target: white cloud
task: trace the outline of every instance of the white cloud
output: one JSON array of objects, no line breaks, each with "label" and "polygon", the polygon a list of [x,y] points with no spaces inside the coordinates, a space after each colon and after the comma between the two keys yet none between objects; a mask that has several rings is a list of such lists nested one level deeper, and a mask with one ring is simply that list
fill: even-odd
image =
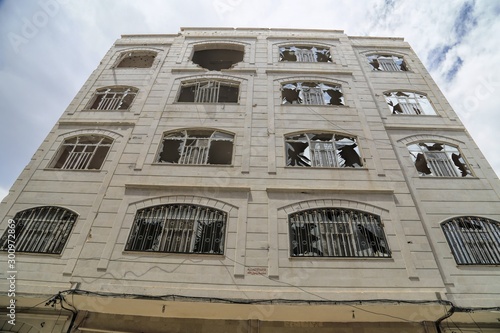
[{"label": "white cloud", "polygon": [[[47,134],[110,47],[121,34],[139,33],[177,33],[180,27],[196,26],[303,28],[344,30],[348,35],[402,36],[408,41],[424,63],[430,68],[429,55],[432,51],[449,45],[449,51],[442,65],[432,69],[431,73],[498,174],[500,174],[500,152],[494,139],[500,123],[499,74],[500,50],[495,42],[500,32],[500,4],[489,0],[436,2],[430,0],[416,1],[406,0],[346,1],[318,0],[313,3],[295,0],[256,1],[230,0],[193,1],[177,0],[170,1],[94,0],[79,1],[57,0],[5,0],[0,3],[0,31],[7,32],[0,36],[0,66],[1,132],[0,149],[4,155],[0,169],[0,187],[7,188],[13,183]],[[457,34],[457,18],[465,3],[473,5],[472,14],[477,21],[475,26],[467,25],[466,35]],[[453,80],[446,81],[447,72],[459,57],[464,61]],[[53,9],[51,15],[42,5],[60,3],[59,7]],[[14,34],[21,37],[22,43],[15,45],[8,38]],[[30,24],[35,26],[30,35],[26,33]],[[46,22],[39,21],[45,11],[47,18]],[[483,89],[484,81],[492,83]]]}]

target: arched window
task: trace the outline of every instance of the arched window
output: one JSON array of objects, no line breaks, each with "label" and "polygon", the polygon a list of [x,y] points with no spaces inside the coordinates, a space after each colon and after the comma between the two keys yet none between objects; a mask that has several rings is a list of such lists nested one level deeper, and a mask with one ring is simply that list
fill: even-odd
[{"label": "arched window", "polygon": [[464,177],[473,176],[468,166],[457,147],[439,142],[416,142],[407,146],[415,166],[420,176],[451,177]]},{"label": "arched window", "polygon": [[392,114],[419,115],[436,115],[436,113],[430,102],[426,96],[418,93],[402,91],[392,91],[390,92],[386,92],[384,93],[386,101],[390,109]]},{"label": "arched window", "polygon": [[121,57],[120,61],[116,67],[119,68],[148,68],[152,67],[154,60],[158,53],[151,51],[145,51],[135,50],[133,51],[125,52]]},{"label": "arched window", "polygon": [[281,85],[282,97],[282,104],[295,104],[318,105],[344,105],[344,98],[341,90],[341,86],[337,84],[324,83],[320,82],[293,82],[287,83]]},{"label": "arched window", "polygon": [[185,82],[182,83],[180,93],[178,98],[178,102],[195,103],[238,103],[239,93],[239,83],[214,79],[212,80],[201,80]]},{"label": "arched window", "polygon": [[296,46],[284,46],[279,48],[280,54],[279,61],[302,62],[332,62],[332,58],[331,56],[330,49],[325,47],[319,46],[312,46],[298,45]]},{"label": "arched window", "polygon": [[496,221],[485,218],[465,216],[451,219],[441,224],[442,228],[457,264],[462,265],[500,265],[500,223]]},{"label": "arched window", "polygon": [[57,154],[50,165],[51,168],[70,170],[96,170],[100,169],[109,151],[112,144],[112,139],[103,136],[95,135],[81,135],[65,139]]},{"label": "arched window", "polygon": [[406,63],[402,57],[397,55],[389,54],[372,54],[367,57],[368,61],[372,67],[373,71],[409,71]]},{"label": "arched window", "polygon": [[233,145],[234,135],[225,132],[210,130],[185,130],[165,133],[162,141],[162,145],[156,161],[160,163],[186,164],[203,165],[229,165],[232,163]]},{"label": "arched window", "polygon": [[126,246],[125,251],[144,251],[178,253],[219,254],[224,254],[224,244],[227,213],[213,208],[190,204],[168,204],[144,208],[137,211],[134,221]]},{"label": "arched window", "polygon": [[285,139],[287,166],[308,167],[334,167],[338,168],[353,167],[353,168],[362,167],[362,163],[356,138],[334,133],[301,133],[286,136]]},{"label": "arched window", "polygon": [[135,98],[135,97],[139,89],[132,87],[108,87],[106,88],[102,88],[97,90],[93,98],[89,104],[88,109],[97,110],[127,110],[130,106]]},{"label": "arched window", "polygon": [[[17,213],[12,220],[13,220],[5,232],[0,241],[0,249],[6,251],[9,249],[9,245],[15,243],[15,252],[24,252],[57,254],[61,253],[71,233],[74,224],[77,218],[77,214],[69,210],[59,207],[47,206],[28,209]],[[9,231],[14,229],[14,233]]]},{"label": "arched window", "polygon": [[289,215],[290,253],[292,257],[312,256],[329,257],[390,257],[391,254],[379,216],[372,214],[355,210],[340,208],[333,208],[327,207],[300,211]]}]

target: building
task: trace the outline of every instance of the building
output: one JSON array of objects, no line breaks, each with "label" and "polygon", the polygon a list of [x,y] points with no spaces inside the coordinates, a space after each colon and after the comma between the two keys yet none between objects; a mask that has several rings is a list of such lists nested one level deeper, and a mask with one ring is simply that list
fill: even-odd
[{"label": "building", "polygon": [[499,332],[500,320],[500,182],[412,48],[401,38],[353,37],[336,30],[185,28],[173,35],[125,35],[115,42],[51,131],[0,206],[2,260],[10,265],[0,280],[7,293],[1,297],[3,313],[0,331],[21,332],[375,332]]}]

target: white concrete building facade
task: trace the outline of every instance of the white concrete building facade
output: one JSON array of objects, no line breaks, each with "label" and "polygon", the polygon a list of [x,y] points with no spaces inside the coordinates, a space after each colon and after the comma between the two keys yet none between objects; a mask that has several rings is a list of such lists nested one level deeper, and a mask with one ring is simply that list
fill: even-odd
[{"label": "white concrete building facade", "polygon": [[500,328],[500,181],[411,47],[401,38],[353,37],[336,30],[184,28],[176,35],[125,35],[117,40],[73,100],[26,167],[0,206],[1,257],[6,266],[0,284],[7,292],[0,298],[3,310],[0,331],[15,332],[437,332],[467,331],[498,332]]}]

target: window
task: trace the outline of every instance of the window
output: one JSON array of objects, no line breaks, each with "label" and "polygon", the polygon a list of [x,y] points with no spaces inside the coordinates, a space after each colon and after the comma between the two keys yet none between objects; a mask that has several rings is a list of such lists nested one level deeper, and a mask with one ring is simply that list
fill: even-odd
[{"label": "window", "polygon": [[112,88],[103,88],[97,90],[94,97],[89,105],[88,109],[99,110],[125,110],[129,108],[133,101],[138,91],[138,89],[131,87],[114,87]]},{"label": "window", "polygon": [[390,257],[390,252],[379,216],[354,210],[339,208],[320,208],[301,211],[289,215],[290,251],[291,257],[309,256],[332,257]]},{"label": "window", "polygon": [[314,167],[361,167],[362,165],[356,138],[332,133],[303,133],[286,136],[285,141],[287,162],[287,166]]},{"label": "window", "polygon": [[319,105],[344,105],[344,100],[340,85],[328,84],[316,82],[296,82],[292,83],[283,84],[281,88],[282,94],[282,104],[296,104]]},{"label": "window", "polygon": [[368,61],[372,67],[373,71],[409,71],[406,63],[402,57],[394,55],[382,54],[374,54],[367,57]]},{"label": "window", "polygon": [[215,80],[203,80],[205,81],[200,81],[185,83],[182,84],[178,102],[205,103],[238,103],[239,88],[239,84],[235,83]]},{"label": "window", "polygon": [[225,212],[212,208],[189,204],[169,204],[145,208],[137,211],[125,251],[144,251],[178,253],[223,254],[224,250],[224,239],[227,216]]},{"label": "window", "polygon": [[157,54],[156,52],[148,51],[134,51],[128,52],[121,56],[121,59],[116,67],[119,68],[151,68],[153,64],[155,58]]},{"label": "window", "polygon": [[430,103],[426,96],[417,93],[409,92],[397,91],[392,92],[388,92],[384,93],[387,103],[393,115],[394,114],[419,115],[436,115],[434,109]]},{"label": "window", "polygon": [[457,147],[441,143],[433,142],[420,142],[408,145],[409,151],[415,166],[420,176],[453,177],[462,177],[473,176]]},{"label": "window", "polygon": [[17,213],[13,219],[15,224],[15,240],[6,230],[0,241],[1,245],[0,250],[8,250],[8,245],[15,241],[16,249],[17,252],[27,252],[38,253],[59,254],[61,253],[70,235],[74,224],[77,218],[77,214],[69,210],[58,207],[45,206],[25,210]]},{"label": "window", "polygon": [[203,49],[195,50],[192,59],[193,63],[198,65],[205,69],[219,71],[223,69],[230,69],[236,64],[242,61],[244,56],[243,46],[235,45],[223,45],[217,44],[215,45],[203,45]]},{"label": "window", "polygon": [[330,51],[328,48],[311,46],[290,46],[286,47],[279,47],[280,55],[279,61],[302,62],[332,62]]},{"label": "window", "polygon": [[96,170],[100,169],[107,155],[112,143],[111,139],[106,137],[94,135],[83,135],[66,139],[63,143],[56,156],[51,164],[50,168],[73,170]]},{"label": "window", "polygon": [[442,228],[457,264],[462,265],[473,264],[496,265],[500,265],[500,223],[495,221],[484,218],[465,216],[451,219],[441,224]]},{"label": "window", "polygon": [[233,143],[234,135],[223,132],[210,130],[183,130],[181,131],[166,133],[163,138],[162,145],[157,160],[160,163],[188,164],[203,165],[211,164],[218,165],[229,165],[232,163]]}]

